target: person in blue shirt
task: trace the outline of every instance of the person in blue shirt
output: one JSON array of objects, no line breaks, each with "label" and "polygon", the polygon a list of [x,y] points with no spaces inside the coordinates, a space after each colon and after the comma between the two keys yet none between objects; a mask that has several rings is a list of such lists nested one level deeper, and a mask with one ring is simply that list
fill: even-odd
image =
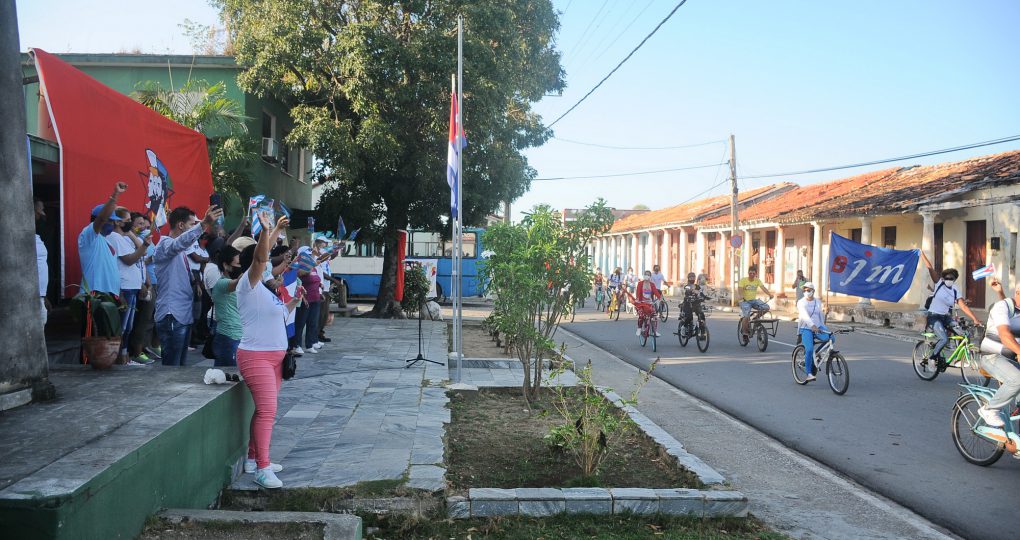
[{"label": "person in blue shirt", "polygon": [[120,295],[120,273],[117,263],[117,258],[106,237],[110,235],[122,219],[115,214],[118,196],[127,190],[127,183],[117,182],[111,195],[106,203],[94,207],[91,213],[91,223],[83,228],[78,238],[78,248],[82,274],[82,290],[108,293],[114,295]]}]

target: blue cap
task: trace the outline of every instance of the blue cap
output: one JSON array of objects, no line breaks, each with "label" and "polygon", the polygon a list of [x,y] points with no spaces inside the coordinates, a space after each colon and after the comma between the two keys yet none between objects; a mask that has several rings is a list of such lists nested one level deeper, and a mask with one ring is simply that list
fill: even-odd
[{"label": "blue cap", "polygon": [[[93,217],[97,217],[100,213],[105,205],[106,204],[100,204],[93,208],[91,215]],[[120,217],[114,211],[107,220],[114,221],[122,221],[122,218]]]}]

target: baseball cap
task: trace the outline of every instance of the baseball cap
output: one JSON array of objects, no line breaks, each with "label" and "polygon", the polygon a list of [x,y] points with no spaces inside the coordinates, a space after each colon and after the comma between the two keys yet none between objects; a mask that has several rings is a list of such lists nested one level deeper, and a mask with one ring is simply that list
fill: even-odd
[{"label": "baseball cap", "polygon": [[816,289],[816,288],[813,282],[807,282],[802,285],[802,289],[812,289],[812,290]]},{"label": "baseball cap", "polygon": [[[91,216],[96,218],[100,213],[105,205],[106,204],[99,204],[92,209]],[[109,216],[108,220],[113,221],[122,221],[122,218],[114,212]]]},{"label": "baseball cap", "polygon": [[233,240],[232,247],[239,251],[242,251],[246,248],[257,243],[254,239],[250,237],[243,236]]}]

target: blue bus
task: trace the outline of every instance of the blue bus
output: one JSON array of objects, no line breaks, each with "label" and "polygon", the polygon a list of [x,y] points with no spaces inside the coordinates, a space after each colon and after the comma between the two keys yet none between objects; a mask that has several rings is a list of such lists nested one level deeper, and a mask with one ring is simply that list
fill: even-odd
[{"label": "blue bus", "polygon": [[[345,279],[350,297],[376,297],[380,285],[383,263],[383,245],[356,241],[349,253],[333,260],[331,266],[332,275]],[[439,233],[419,231],[407,231],[405,260],[434,260],[437,267],[437,296],[444,300],[452,293],[453,245],[451,240],[442,241]],[[463,234],[463,255],[461,272],[464,297],[482,296],[479,275],[480,256],[484,249],[482,242],[483,228],[465,227]]]}]

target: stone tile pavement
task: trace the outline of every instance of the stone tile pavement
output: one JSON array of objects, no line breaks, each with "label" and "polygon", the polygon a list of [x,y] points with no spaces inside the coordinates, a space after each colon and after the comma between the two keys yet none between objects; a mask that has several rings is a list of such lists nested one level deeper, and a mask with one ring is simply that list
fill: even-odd
[{"label": "stone tile pavement", "polygon": [[[517,360],[508,361],[504,359],[479,359],[465,358],[461,371],[461,382],[470,385],[478,387],[520,387],[523,383],[524,373],[523,368]],[[553,385],[576,386],[577,379],[572,371],[567,371],[555,378],[548,378],[549,369],[543,369],[544,384]],[[450,381],[455,380],[456,365],[450,365]]]},{"label": "stone tile pavement", "polygon": [[[443,477],[444,426],[450,418],[443,382],[448,376],[446,367],[428,363],[405,368],[405,360],[416,357],[418,344],[418,321],[350,318],[337,318],[326,332],[332,340],[317,354],[306,354],[298,359],[297,377],[282,384],[271,446],[271,459],[285,468],[278,475],[286,488],[307,487],[342,487],[373,480],[405,480],[408,487],[437,491],[445,488]],[[447,349],[446,323],[427,321],[422,324],[424,357],[446,363]],[[252,475],[241,475],[230,487],[240,490],[256,490]]]}]

